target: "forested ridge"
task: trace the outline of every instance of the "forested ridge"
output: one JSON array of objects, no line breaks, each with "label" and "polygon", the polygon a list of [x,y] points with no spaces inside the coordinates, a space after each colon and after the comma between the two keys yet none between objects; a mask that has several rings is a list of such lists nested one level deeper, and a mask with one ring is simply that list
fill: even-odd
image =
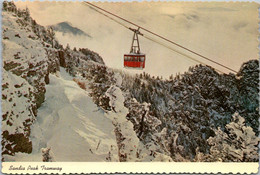
[{"label": "forested ridge", "polygon": [[[133,124],[138,137],[144,143],[148,145],[152,142],[157,146],[159,151],[170,156],[177,161],[194,161],[199,153],[210,154],[211,144],[208,139],[213,137],[217,137],[218,128],[226,134],[231,134],[226,125],[233,122],[243,121],[241,127],[252,127],[252,133],[258,134],[258,130],[259,124],[258,120],[259,116],[259,85],[259,60],[250,60],[242,65],[237,75],[233,74],[220,74],[212,68],[208,66],[198,65],[189,68],[189,70],[183,74],[173,75],[166,79],[151,76],[147,73],[143,73],[135,76],[131,76],[121,72],[123,78],[122,89],[126,98],[125,105],[129,110],[127,117]],[[109,81],[113,81],[110,70],[105,67],[96,67],[90,77],[99,80],[106,80],[105,83],[94,81],[93,92],[93,96],[98,104],[106,110],[111,110],[105,95],[106,87],[109,87]],[[205,158],[205,161],[216,161],[215,159]],[[259,159],[255,157],[249,161],[256,161]],[[225,156],[222,161],[230,161]],[[254,142],[256,147],[258,142]],[[238,117],[242,115],[243,119]],[[237,161],[246,161],[238,159]]]}]

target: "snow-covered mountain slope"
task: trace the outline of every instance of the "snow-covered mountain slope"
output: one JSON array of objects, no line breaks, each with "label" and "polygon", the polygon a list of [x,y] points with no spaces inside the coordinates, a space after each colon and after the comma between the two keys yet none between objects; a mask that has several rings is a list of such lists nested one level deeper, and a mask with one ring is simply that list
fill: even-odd
[{"label": "snow-covered mountain slope", "polygon": [[50,79],[50,83],[47,87],[46,97],[46,101],[39,110],[37,121],[32,130],[33,150],[39,150],[44,147],[50,147],[54,155],[55,161],[105,161],[109,156],[110,151],[113,162],[118,160],[117,151],[117,145],[113,128],[114,128],[112,122],[104,116],[104,112],[99,110],[88,95],[86,91],[80,88],[65,71],[64,69],[61,69],[60,77],[56,77],[55,75],[51,75]]},{"label": "snow-covered mountain slope", "polygon": [[[32,126],[31,137],[33,148],[32,153],[28,155],[20,154],[15,155],[17,161],[41,161],[42,157],[41,149],[46,147],[51,148],[51,152],[54,160],[57,161],[108,161],[109,159],[113,161],[118,161],[118,150],[114,128],[111,120],[105,116],[103,111],[98,109],[98,107],[93,103],[92,99],[88,96],[88,92],[80,88],[68,73],[62,68],[60,74],[50,75],[50,84],[46,86],[46,100],[39,109],[37,118]],[[9,160],[13,160],[10,156]]]},{"label": "snow-covered mountain slope", "polygon": [[124,97],[122,92],[119,87],[122,80],[121,76],[117,74],[117,84],[112,86],[108,89],[107,94],[111,100],[111,105],[114,111],[105,112],[95,105],[87,90],[82,89],[62,67],[60,73],[50,74],[50,82],[46,87],[46,100],[39,109],[37,118],[32,126],[30,139],[32,140],[33,149],[31,154],[18,153],[14,156],[4,155],[6,161],[42,161],[42,149],[47,148],[51,148],[51,156],[53,161],[150,161],[154,160],[161,161],[171,161],[170,157],[159,153],[155,156],[149,155],[151,150],[146,149],[137,136],[130,121],[125,118],[129,110],[124,107]]}]

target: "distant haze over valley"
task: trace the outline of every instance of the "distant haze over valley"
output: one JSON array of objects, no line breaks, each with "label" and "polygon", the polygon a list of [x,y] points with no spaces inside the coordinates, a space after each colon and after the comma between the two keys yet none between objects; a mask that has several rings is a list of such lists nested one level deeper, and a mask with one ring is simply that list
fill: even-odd
[{"label": "distant haze over valley", "polygon": [[[125,18],[150,30],[168,38],[186,47],[238,71],[242,63],[252,59],[258,59],[258,42],[257,38],[258,32],[258,3],[246,3],[242,2],[234,3],[217,2],[205,3],[177,2],[117,2],[113,3],[105,2],[93,2],[94,4]],[[123,54],[129,53],[133,32],[128,30],[90,8],[85,4],[81,2],[31,2],[16,2],[15,4],[20,8],[28,7],[33,18],[40,24],[45,26],[54,25],[58,25],[56,37],[60,43],[66,46],[69,42],[71,47],[88,48],[100,54],[103,58],[107,66],[114,68],[121,69],[133,73],[141,73],[142,71],[125,70],[123,67]],[[171,74],[182,73],[188,70],[189,67],[198,63],[188,60],[183,56],[144,38],[140,36],[141,51],[146,54],[146,67],[144,71],[152,75],[168,78]],[[229,71],[208,62],[198,57],[191,55],[195,58],[223,71],[228,74]],[[69,35],[65,34],[70,32],[84,35]],[[182,50],[174,46],[172,47],[180,51]],[[167,45],[172,46],[171,44],[162,42]],[[141,30],[145,35],[145,32]]]}]

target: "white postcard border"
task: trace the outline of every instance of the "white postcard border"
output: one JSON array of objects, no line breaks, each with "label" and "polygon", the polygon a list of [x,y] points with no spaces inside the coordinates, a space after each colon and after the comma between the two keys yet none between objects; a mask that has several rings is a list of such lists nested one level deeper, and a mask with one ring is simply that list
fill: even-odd
[{"label": "white postcard border", "polygon": [[231,173],[235,174],[239,173],[241,174],[245,173],[249,174],[258,172],[258,162],[250,163],[215,163],[185,162],[127,162],[66,162],[2,162],[2,172],[9,174],[35,174],[44,173],[49,174],[53,173],[58,174],[81,173],[139,173]]}]

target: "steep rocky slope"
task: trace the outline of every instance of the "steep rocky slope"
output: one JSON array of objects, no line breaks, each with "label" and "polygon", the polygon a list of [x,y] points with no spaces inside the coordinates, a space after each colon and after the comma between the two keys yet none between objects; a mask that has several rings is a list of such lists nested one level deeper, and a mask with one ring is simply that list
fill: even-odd
[{"label": "steep rocky slope", "polygon": [[37,110],[45,100],[45,94],[46,90],[45,86],[49,83],[49,74],[58,71],[60,66],[67,67],[71,64],[71,60],[77,60],[77,63],[90,61],[94,62],[97,61],[101,64],[104,63],[101,57],[97,54],[89,50],[87,52],[73,51],[68,46],[65,50],[55,39],[55,34],[51,28],[47,29],[39,25],[31,17],[28,9],[23,10],[17,9],[13,2],[3,1],[2,24],[3,65],[2,74],[2,112],[3,116],[2,123],[2,147],[3,149],[2,154],[6,154],[13,155],[17,152],[23,152],[30,153],[32,150],[32,144],[29,138],[31,131],[30,127],[37,116]]},{"label": "steep rocky slope", "polygon": [[[45,88],[45,84],[48,83],[48,74],[51,72],[59,69],[58,64],[58,58],[54,56],[55,51],[44,46],[45,42],[40,40],[33,31],[30,21],[23,18],[28,16],[26,11],[21,12],[21,18],[15,13],[3,11],[3,27],[2,25],[3,33],[3,66],[2,97],[3,127],[3,138],[2,142],[3,150],[3,154],[13,154],[18,151],[31,153],[31,143],[28,138],[30,134],[30,126],[37,115],[37,109],[44,100]],[[16,8],[10,4],[9,9]],[[20,124],[16,124],[18,120]]]}]

